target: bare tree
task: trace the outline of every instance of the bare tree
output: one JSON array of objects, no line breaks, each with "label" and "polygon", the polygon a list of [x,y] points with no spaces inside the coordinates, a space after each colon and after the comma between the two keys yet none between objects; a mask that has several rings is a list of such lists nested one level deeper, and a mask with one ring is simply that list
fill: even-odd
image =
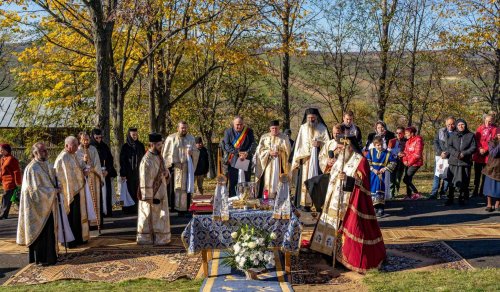
[{"label": "bare tree", "polygon": [[313,2],[318,13],[311,27],[309,41],[311,47],[315,48],[316,52],[312,53],[310,58],[304,59],[305,65],[308,69],[310,90],[315,91],[320,98],[320,102],[328,108],[337,122],[341,122],[343,114],[349,107],[353,98],[363,92],[359,84],[363,82],[361,75],[365,60],[368,39],[367,32],[366,7],[361,2],[342,0],[338,0],[333,3],[326,0],[317,0]]}]

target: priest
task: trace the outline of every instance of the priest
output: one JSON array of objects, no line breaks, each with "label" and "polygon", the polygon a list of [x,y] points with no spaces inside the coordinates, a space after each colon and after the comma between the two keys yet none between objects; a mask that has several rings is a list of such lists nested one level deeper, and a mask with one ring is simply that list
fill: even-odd
[{"label": "priest", "polygon": [[161,134],[151,133],[149,136],[149,147],[140,164],[139,170],[140,176],[140,197],[138,214],[137,235],[137,244],[144,245],[144,244],[167,245],[171,239],[168,199],[167,194],[167,182],[170,174],[162,157],[161,152],[163,143]]},{"label": "priest", "polygon": [[257,186],[259,186],[258,195],[265,199],[274,199],[278,190],[279,178],[281,174],[288,174],[288,159],[290,155],[291,148],[288,136],[280,132],[280,128],[279,121],[275,120],[270,122],[269,126],[270,132],[263,135],[260,140],[256,150],[256,169],[255,174]]},{"label": "priest", "polygon": [[103,137],[101,129],[94,128],[91,133],[91,140],[90,144],[96,148],[98,152],[104,178],[105,185],[104,189],[103,202],[102,204],[103,208],[106,212],[103,211],[105,217],[112,217],[112,210],[113,206],[112,202],[113,188],[112,180],[117,177],[117,172],[114,166],[114,159],[111,151],[108,145],[103,141]]},{"label": "priest", "polygon": [[89,173],[84,177],[89,188],[85,190],[91,192],[87,195],[87,199],[90,199],[96,216],[96,220],[89,220],[89,225],[92,227],[97,227],[100,231],[103,221],[102,205],[104,201],[102,198],[102,187],[104,184],[104,177],[102,170],[98,151],[94,146],[90,145],[90,135],[86,132],[80,132],[79,134],[80,144],[76,153],[76,155],[80,162],[84,164]]},{"label": "priest", "polygon": [[123,207],[123,212],[126,214],[136,214],[137,212],[138,189],[139,183],[139,165],[145,153],[145,148],[143,143],[139,141],[139,136],[137,128],[132,127],[127,130],[126,143],[122,145],[120,153],[120,175],[122,182],[125,181],[127,186],[128,192],[135,203],[133,206]]},{"label": "priest", "polygon": [[168,169],[169,168],[173,167],[174,200],[174,209],[182,213],[187,212],[191,201],[191,197],[194,192],[194,172],[196,169],[200,153],[196,145],[194,136],[188,133],[188,126],[186,122],[182,121],[178,123],[177,133],[172,134],[166,138],[162,155]]},{"label": "priest", "polygon": [[73,248],[85,243],[89,240],[89,229],[87,213],[87,203],[84,189],[85,183],[85,175],[90,174],[83,161],[78,160],[75,153],[78,149],[78,141],[76,137],[72,136],[68,136],[65,140],[65,148],[57,157],[54,164],[58,185],[61,189],[62,196],[64,201],[64,210],[68,216],[70,226],[74,236],[75,240],[68,243],[68,248]]},{"label": "priest", "polygon": [[318,155],[321,148],[330,138],[326,125],[317,109],[313,108],[309,108],[305,112],[294,147],[294,156],[292,162],[292,171],[298,171],[297,176],[295,196],[295,202],[296,206],[305,207],[306,210],[312,206],[312,201],[304,182],[309,179],[320,174]]},{"label": "priest", "polygon": [[318,252],[331,256],[353,271],[364,273],[370,269],[379,267],[386,257],[386,252],[381,232],[370,196],[370,170],[368,162],[361,154],[357,140],[354,136],[339,135],[337,140],[338,146],[342,151],[330,171],[330,181],[323,210],[312,236],[311,249]]},{"label": "priest", "polygon": [[47,149],[43,143],[38,142],[33,145],[32,152],[34,158],[25,168],[24,173],[19,206],[19,216],[16,242],[20,245],[28,246],[29,250],[29,263],[39,264],[44,266],[57,264],[57,240],[56,238],[58,219],[58,205],[57,197],[58,189],[55,182],[55,175],[53,169],[51,169],[47,160]]}]

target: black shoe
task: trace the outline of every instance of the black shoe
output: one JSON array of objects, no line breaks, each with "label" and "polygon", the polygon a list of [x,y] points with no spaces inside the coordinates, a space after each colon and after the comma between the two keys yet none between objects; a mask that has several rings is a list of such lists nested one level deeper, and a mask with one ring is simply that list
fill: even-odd
[{"label": "black shoe", "polygon": [[460,198],[459,200],[459,204],[460,206],[464,206],[466,203],[466,202],[465,198]]},{"label": "black shoe", "polygon": [[445,206],[449,206],[453,205],[453,199],[447,199],[446,203],[445,201]]},{"label": "black shoe", "polygon": [[484,211],[488,212],[492,212],[496,209],[493,207],[488,207],[484,209],[486,210]]},{"label": "black shoe", "polygon": [[430,195],[427,199],[430,200],[434,200],[438,199],[437,195],[435,194]]}]

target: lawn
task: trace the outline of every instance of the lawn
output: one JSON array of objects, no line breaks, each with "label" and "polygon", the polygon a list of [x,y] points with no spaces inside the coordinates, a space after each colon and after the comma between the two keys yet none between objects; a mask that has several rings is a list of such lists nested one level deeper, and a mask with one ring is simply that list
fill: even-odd
[{"label": "lawn", "polygon": [[500,269],[489,268],[487,269],[480,269],[468,271],[463,271],[447,269],[415,272],[397,272],[391,273],[373,272],[369,273],[363,280],[369,291],[463,291],[500,291]]},{"label": "lawn", "polygon": [[173,282],[168,282],[161,280],[140,279],[138,280],[133,280],[116,283],[90,282],[75,280],[67,280],[57,281],[45,284],[21,286],[0,287],[0,292],[31,291],[110,291],[146,291],[150,292],[155,291],[169,291],[190,292],[199,291],[203,280],[194,280],[180,279]]}]

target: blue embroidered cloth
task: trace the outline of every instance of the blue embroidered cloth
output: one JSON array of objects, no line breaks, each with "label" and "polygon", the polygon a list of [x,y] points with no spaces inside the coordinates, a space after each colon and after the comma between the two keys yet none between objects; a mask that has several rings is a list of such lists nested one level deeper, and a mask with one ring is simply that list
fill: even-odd
[{"label": "blue embroidered cloth", "polygon": [[302,226],[299,220],[293,213],[290,220],[273,219],[273,211],[249,210],[230,210],[228,221],[214,221],[211,214],[205,215],[194,215],[186,227],[181,236],[184,246],[189,254],[200,252],[203,249],[223,249],[231,247],[234,243],[230,233],[237,231],[243,224],[248,224],[262,230],[276,233],[277,237],[271,242],[271,247],[279,247],[282,251],[295,252],[299,251]]}]

